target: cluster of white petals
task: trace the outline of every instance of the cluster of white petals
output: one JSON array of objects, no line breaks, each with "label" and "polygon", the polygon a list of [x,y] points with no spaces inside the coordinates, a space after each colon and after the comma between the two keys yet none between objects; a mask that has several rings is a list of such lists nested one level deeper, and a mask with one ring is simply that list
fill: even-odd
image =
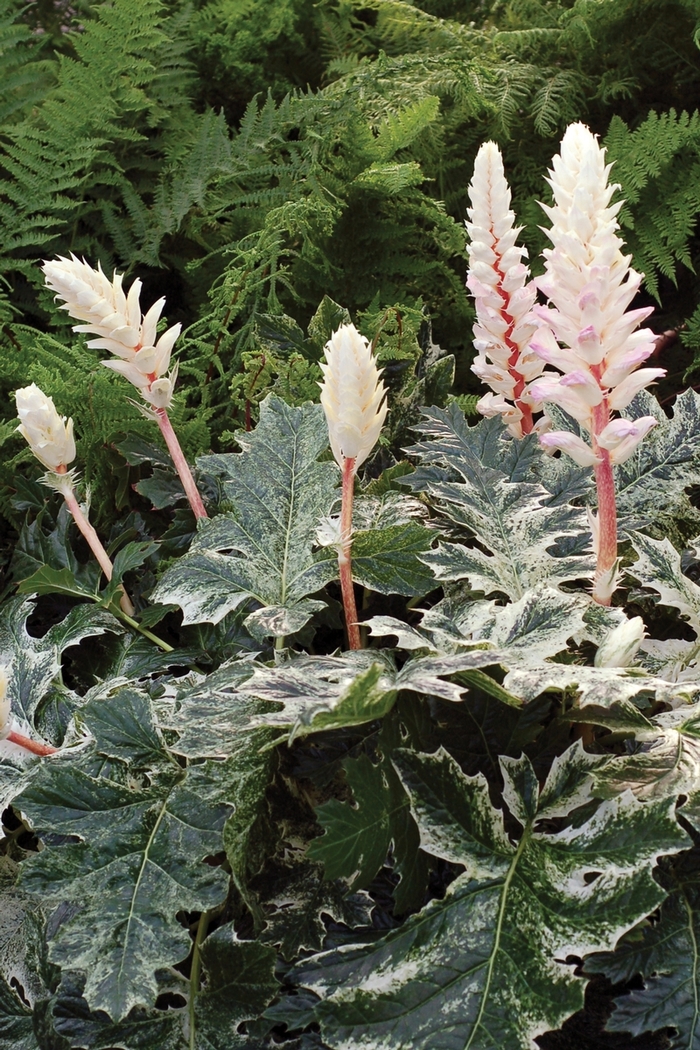
[{"label": "cluster of white petals", "polygon": [[127,295],[122,288],[123,275],[115,273],[111,282],[98,265],[97,270],[72,255],[70,259],[62,257],[44,263],[43,270],[47,286],[63,301],[61,308],[85,323],[74,326],[74,331],[96,334],[99,338],[88,341],[88,346],[110,351],[117,358],[101,362],[107,367],[125,376],[139,391],[143,399],[156,409],[168,408],[171,404],[176,377],[176,368],[167,377],[172,349],[181,329],[180,323],[172,326],[157,339],[157,327],[165,302],[164,297],[154,303],[146,314],[142,315],[139,300],[142,281],[134,280]]},{"label": "cluster of white petals", "polygon": [[344,459],[355,460],[355,471],[367,457],[377,441],[387,414],[386,391],[368,340],[360,334],[351,323],[340,327],[325,346],[326,363],[321,364],[325,380],[321,384],[321,401],[327,420],[331,447],[336,460],[342,469]]},{"label": "cluster of white petals", "polygon": [[37,459],[51,472],[65,474],[67,467],[77,455],[73,432],[73,421],[59,415],[51,398],[46,396],[35,383],[30,386],[20,389],[15,394],[17,410],[20,423],[17,429],[27,441]]},{"label": "cluster of white petals", "polygon": [[606,450],[612,463],[623,463],[657,421],[651,416],[632,421],[611,417],[611,413],[623,410],[638,392],[666,372],[659,368],[638,368],[654,351],[655,335],[648,329],[637,329],[652,308],[627,310],[643,278],[630,267],[630,257],[624,255],[616,217],[622,202],[610,205],[611,197],[618,186],[608,183],[610,168],[596,138],[584,124],[570,124],[561,143],[561,154],[554,157],[548,181],[553,190],[554,206],[542,206],[553,224],[547,232],[553,246],[545,251],[546,271],[535,283],[548,299],[550,306],[535,306],[533,312],[543,322],[530,343],[532,351],[562,374],[547,373],[529,386],[535,400],[557,403],[591,435],[591,444],[568,432],[550,432],[541,437],[542,444],[551,450],[560,449],[583,466],[601,463],[601,450]]},{"label": "cluster of white petals", "polygon": [[599,647],[594,660],[594,666],[599,667],[627,667],[631,665],[645,635],[645,627],[643,619],[637,616],[629,620],[625,620],[610,632]]},{"label": "cluster of white petals", "polygon": [[532,413],[542,406],[525,385],[542,373],[545,362],[530,349],[529,344],[538,323],[531,313],[535,301],[536,286],[529,278],[529,270],[522,260],[527,257],[526,249],[515,242],[521,229],[514,226],[514,214],[510,208],[511,194],[505,176],[501,154],[495,142],[486,142],[479,149],[469,190],[471,206],[467,223],[469,267],[467,285],[475,300],[477,322],[474,327],[474,345],[478,354],[471,368],[492,390],[478,402],[477,409],[485,416],[501,415],[510,432],[519,438],[532,427]]}]

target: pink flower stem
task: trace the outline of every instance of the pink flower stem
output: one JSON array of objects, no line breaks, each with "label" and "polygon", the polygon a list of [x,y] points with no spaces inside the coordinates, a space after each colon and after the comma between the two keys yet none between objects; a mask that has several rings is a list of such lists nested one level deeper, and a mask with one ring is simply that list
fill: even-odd
[{"label": "pink flower stem", "polygon": [[[94,528],[90,523],[80,507],[72,489],[68,488],[62,490],[66,504],[78,527],[91,549],[107,580],[111,580],[113,573],[113,565]],[[129,616],[133,616],[135,609],[122,585],[120,603],[123,611]]]},{"label": "pink flower stem", "polygon": [[10,731],[5,738],[15,744],[33,753],[41,756],[45,756],[56,753],[58,749],[48,745],[35,741],[24,735],[14,731]]},{"label": "pink flower stem", "polygon": [[341,546],[338,557],[340,581],[344,608],[349,648],[357,650],[362,648],[352,575],[351,558],[352,532],[352,518],[354,491],[355,459],[344,458],[342,472]]},{"label": "pink flower stem", "polygon": [[208,515],[177,437],[174,431],[167,412],[166,408],[157,408],[155,412],[158,424],[176,469],[179,475],[189,502],[196,518],[207,518]]},{"label": "pink flower stem", "polygon": [[600,405],[593,409],[593,423],[592,438],[593,450],[600,459],[595,468],[595,476],[598,500],[598,541],[596,574],[593,591],[593,598],[602,605],[610,606],[612,595],[604,593],[617,559],[617,519],[615,485],[612,464],[609,451],[598,446],[596,438],[610,420],[610,414],[606,398]]}]

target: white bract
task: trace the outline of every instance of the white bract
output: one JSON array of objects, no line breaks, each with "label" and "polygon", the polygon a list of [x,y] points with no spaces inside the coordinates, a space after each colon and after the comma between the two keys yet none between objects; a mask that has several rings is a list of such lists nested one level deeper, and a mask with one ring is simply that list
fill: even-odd
[{"label": "white bract", "polygon": [[46,396],[36,384],[32,384],[15,392],[15,398],[20,425],[16,428],[27,441],[37,459],[52,472],[65,474],[67,466],[76,457],[76,448],[73,433],[73,421],[59,415],[51,398]]},{"label": "white bract", "polygon": [[325,346],[326,363],[321,363],[324,379],[321,388],[321,401],[327,420],[331,447],[337,463],[342,467],[344,459],[355,460],[355,471],[366,459],[377,441],[387,414],[386,391],[368,340],[360,334],[352,324],[340,326]]},{"label": "white bract", "polygon": [[548,299],[550,306],[535,306],[533,312],[544,323],[531,340],[532,351],[562,374],[547,374],[530,385],[530,395],[539,401],[557,403],[591,435],[591,444],[568,432],[551,432],[541,436],[541,444],[550,450],[561,449],[583,466],[596,465],[607,455],[611,463],[623,463],[657,421],[652,416],[635,420],[611,419],[611,413],[624,410],[638,392],[666,372],[659,368],[638,368],[654,351],[655,335],[648,329],[637,329],[653,308],[627,309],[638,290],[643,276],[630,268],[631,257],[623,255],[616,216],[623,202],[609,204],[617,185],[607,183],[611,165],[605,165],[604,150],[586,126],[580,123],[569,126],[562,141],[560,154],[554,157],[549,180],[554,196],[554,206],[542,206],[553,224],[547,232],[553,247],[545,250],[546,273],[535,282]]},{"label": "white bract", "polygon": [[485,416],[501,415],[510,432],[517,438],[532,429],[532,413],[542,406],[525,385],[543,372],[544,362],[528,346],[538,323],[531,313],[537,290],[522,259],[527,257],[526,249],[515,242],[521,228],[514,227],[514,214],[510,208],[511,197],[500,152],[495,142],[486,142],[479,149],[469,190],[471,206],[467,223],[469,267],[467,285],[474,296],[477,318],[474,328],[474,345],[478,353],[471,369],[493,390],[478,401],[477,408]]},{"label": "white bract", "polygon": [[642,618],[637,616],[620,624],[610,632],[599,647],[595,657],[594,663],[596,667],[626,667],[631,665],[644,637],[645,627]]},{"label": "white bract", "polygon": [[142,284],[138,279],[133,282],[127,295],[122,288],[123,275],[115,273],[111,282],[98,266],[97,270],[72,255],[70,259],[60,257],[43,265],[46,283],[63,302],[61,308],[85,323],[74,326],[74,331],[92,333],[99,337],[88,342],[88,347],[109,350],[118,359],[101,362],[107,367],[125,376],[139,391],[144,400],[156,409],[167,409],[171,404],[177,371],[175,367],[167,377],[172,348],[181,330],[180,323],[173,326],[157,339],[157,327],[165,302],[164,297],[154,303],[146,314],[142,315],[139,300]]}]

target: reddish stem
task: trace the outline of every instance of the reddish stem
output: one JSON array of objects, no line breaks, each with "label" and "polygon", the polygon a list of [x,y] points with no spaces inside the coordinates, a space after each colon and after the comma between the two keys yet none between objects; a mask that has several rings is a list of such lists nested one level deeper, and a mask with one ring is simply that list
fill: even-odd
[{"label": "reddish stem", "polygon": [[[67,488],[62,491],[66,504],[78,527],[85,539],[108,581],[112,580],[113,570],[113,565],[93,526],[92,526],[80,507],[72,489]],[[122,585],[121,588],[120,607],[129,616],[133,616],[135,611],[134,606]],[[57,473],[65,473],[65,467],[63,471],[57,470]]]},{"label": "reddish stem", "polygon": [[35,741],[24,735],[14,731],[10,731],[5,738],[10,741],[33,753],[41,756],[45,756],[56,753],[58,749],[48,745]]},{"label": "reddish stem", "polygon": [[352,576],[351,557],[352,533],[352,520],[354,489],[355,459],[344,458],[342,472],[341,546],[338,558],[340,579],[349,647],[356,650],[362,648]]},{"label": "reddish stem", "polygon": [[596,576],[593,592],[594,599],[602,605],[611,605],[611,596],[597,593],[598,583],[611,574],[617,559],[617,519],[615,486],[613,468],[609,451],[599,446],[597,442],[597,436],[609,422],[610,416],[607,398],[604,398],[602,404],[593,409],[593,418],[592,441],[593,449],[600,461],[595,468],[595,476],[598,500],[598,542]]},{"label": "reddish stem", "polygon": [[188,499],[196,518],[208,518],[207,514],[190,469],[173,428],[165,408],[159,408],[155,410],[158,424],[176,469],[179,475]]}]

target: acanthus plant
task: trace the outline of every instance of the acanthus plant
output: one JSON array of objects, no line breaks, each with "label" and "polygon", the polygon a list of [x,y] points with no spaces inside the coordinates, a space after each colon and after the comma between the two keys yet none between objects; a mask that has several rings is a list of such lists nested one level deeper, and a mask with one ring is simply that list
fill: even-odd
[{"label": "acanthus plant", "polygon": [[[499,386],[483,420],[470,427],[456,404],[426,408],[408,457],[381,470],[371,456],[392,403],[367,340],[350,324],[328,330],[322,403],[292,407],[272,395],[262,404],[257,428],[237,435],[238,451],[203,454],[195,464],[209,501],[193,532],[163,531],[163,516],[141,506],[108,545],[112,579],[100,591],[98,565],[81,561],[67,543],[69,515],[42,510],[22,531],[13,565],[18,591],[0,611],[0,661],[8,686],[0,704],[0,774],[5,832],[1,891],[6,922],[0,953],[0,1044],[28,1050],[159,1047],[168,1050],[312,1050],[368,1047],[422,1050],[524,1050],[582,1007],[587,973],[642,980],[611,1015],[615,1030],[668,1029],[670,1045],[699,1049],[700,970],[697,836],[700,832],[700,585],[700,540],[686,542],[685,562],[668,538],[667,486],[684,511],[675,535],[700,533],[700,517],[683,493],[700,482],[700,397],[689,390],[668,419],[645,387],[654,376],[637,369],[652,341],[629,306],[639,281],[620,252],[603,158],[587,128],[570,128],[554,167],[556,229],[543,281],[551,306],[535,309],[535,289],[523,264],[500,159],[492,145],[478,154],[470,221],[480,374]],[[155,331],[162,304],[141,316],[138,293],[75,259],[45,266],[53,288],[158,413],[174,393],[166,371],[175,335]],[[62,493],[75,497],[73,430],[48,398],[31,386],[17,393],[23,432]],[[592,469],[604,464],[621,479],[615,514],[630,546],[613,604],[591,537]],[[584,175],[582,193],[567,183],[571,147]],[[25,740],[44,742],[55,754],[33,756]],[[124,614],[118,587],[126,587],[136,612]],[[602,415],[621,410],[615,427]]]},{"label": "acanthus plant", "polygon": [[[501,397],[486,396],[478,405],[483,414],[500,413],[516,437],[532,428],[532,409],[550,401],[565,410],[589,436],[589,443],[570,431],[549,431],[539,437],[544,448],[563,451],[579,465],[594,468],[599,512],[590,518],[597,563],[592,595],[602,604],[609,604],[617,582],[617,517],[613,465],[625,462],[657,421],[653,415],[628,420],[611,415],[628,407],[638,392],[666,373],[664,368],[638,368],[655,350],[655,338],[650,329],[635,330],[654,308],[627,309],[638,292],[643,276],[630,267],[631,256],[624,256],[616,216],[624,202],[610,203],[617,186],[608,182],[610,168],[594,135],[582,123],[569,126],[547,180],[553,192],[554,206],[542,205],[552,224],[547,232],[553,247],[545,250],[545,273],[540,279],[525,284],[526,270],[518,258],[509,193],[496,145],[485,143],[477,157],[471,192],[475,203],[472,211],[469,285],[475,296],[479,321],[475,332],[481,353],[472,367]],[[560,372],[541,375],[537,361],[549,363]],[[544,293],[550,306],[535,305],[536,287]],[[487,353],[494,363],[484,365],[481,359]]]}]

